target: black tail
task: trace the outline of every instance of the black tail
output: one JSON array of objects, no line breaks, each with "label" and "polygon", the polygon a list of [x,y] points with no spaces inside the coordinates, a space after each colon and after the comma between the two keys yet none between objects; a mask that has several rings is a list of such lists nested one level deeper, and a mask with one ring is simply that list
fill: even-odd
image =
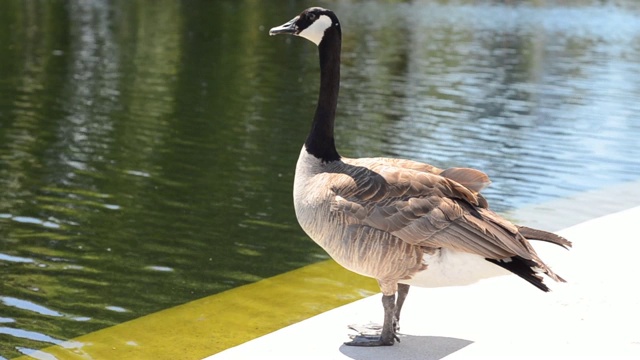
[{"label": "black tail", "polygon": [[571,247],[572,243],[566,239],[560,236],[553,233],[548,232],[541,230],[530,228],[523,226],[518,226],[518,230],[522,236],[529,240],[538,240],[547,242],[555,244],[563,247],[567,249]]},{"label": "black tail", "polygon": [[527,260],[521,257],[517,256],[509,259],[501,259],[499,260],[486,258],[486,260],[499,266],[517,275],[535,286],[541,290],[547,292],[551,291],[543,282],[543,278],[537,274],[534,268],[539,267],[537,263],[531,260]]}]

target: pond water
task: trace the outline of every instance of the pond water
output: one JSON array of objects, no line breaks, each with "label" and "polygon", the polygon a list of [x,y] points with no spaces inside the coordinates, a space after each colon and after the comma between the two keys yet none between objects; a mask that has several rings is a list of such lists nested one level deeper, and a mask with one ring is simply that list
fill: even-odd
[{"label": "pond water", "polygon": [[293,214],[291,191],[295,162],[309,126],[317,94],[318,67],[315,46],[302,39],[267,36],[268,28],[285,22],[307,6],[318,4],[335,9],[343,24],[343,77],[336,130],[338,149],[343,155],[408,157],[442,167],[461,166],[480,168],[491,176],[493,184],[485,193],[493,209],[500,212],[640,179],[640,11],[635,1],[576,1],[557,6],[553,2],[521,1],[513,5],[498,1],[472,2],[314,2],[126,0],[106,1],[5,0],[0,3],[0,321],[0,360],[124,321],[291,270],[328,257],[300,231]]}]

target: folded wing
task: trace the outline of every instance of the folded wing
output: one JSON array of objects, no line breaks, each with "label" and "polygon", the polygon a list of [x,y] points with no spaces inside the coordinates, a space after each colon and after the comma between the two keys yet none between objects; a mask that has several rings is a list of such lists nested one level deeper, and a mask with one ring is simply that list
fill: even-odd
[{"label": "folded wing", "polygon": [[557,235],[538,230],[517,226],[488,209],[487,201],[478,192],[490,183],[488,176],[482,172],[474,169],[456,168],[442,170],[432,167],[426,171],[421,171],[419,163],[413,162],[406,164],[399,162],[377,162],[370,167],[365,158],[363,163],[352,162],[355,181],[346,186],[333,188],[337,196],[335,210],[344,212],[362,224],[387,232],[409,244],[430,248],[447,248],[476,254],[492,260],[507,260],[511,258],[521,258],[556,280],[561,280],[539,258],[528,242],[527,237],[551,242],[567,247],[570,243]]}]

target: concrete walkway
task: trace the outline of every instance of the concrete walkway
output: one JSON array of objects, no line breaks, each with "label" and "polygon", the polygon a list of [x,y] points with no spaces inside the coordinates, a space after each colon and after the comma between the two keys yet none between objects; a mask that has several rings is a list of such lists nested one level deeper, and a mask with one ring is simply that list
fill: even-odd
[{"label": "concrete walkway", "polygon": [[558,232],[575,243],[571,252],[538,241],[534,244],[542,258],[559,274],[569,281],[565,284],[556,284],[546,279],[553,291],[545,294],[514,275],[486,280],[472,286],[431,289],[412,288],[403,310],[401,343],[392,347],[376,348],[359,348],[342,345],[349,340],[347,325],[355,323],[381,322],[383,313],[379,294],[335,309],[209,357],[208,360],[238,359],[393,359],[404,360],[417,359],[524,358],[587,359],[640,358],[640,282],[637,278],[640,237],[635,227],[640,221],[640,206],[579,224]]}]

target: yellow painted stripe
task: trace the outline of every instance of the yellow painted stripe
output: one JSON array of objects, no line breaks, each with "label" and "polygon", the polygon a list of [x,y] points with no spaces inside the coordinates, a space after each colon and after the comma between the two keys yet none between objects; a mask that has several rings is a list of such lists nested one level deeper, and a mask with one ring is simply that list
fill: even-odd
[{"label": "yellow painted stripe", "polygon": [[[373,294],[379,290],[375,281],[355,274],[344,269],[332,261],[328,260],[270,278],[155,313],[79,337],[65,344],[48,347],[30,356],[40,359],[51,359],[52,355],[61,360],[68,359],[200,359],[323,312]],[[17,359],[25,360],[31,358],[24,356]]]}]

